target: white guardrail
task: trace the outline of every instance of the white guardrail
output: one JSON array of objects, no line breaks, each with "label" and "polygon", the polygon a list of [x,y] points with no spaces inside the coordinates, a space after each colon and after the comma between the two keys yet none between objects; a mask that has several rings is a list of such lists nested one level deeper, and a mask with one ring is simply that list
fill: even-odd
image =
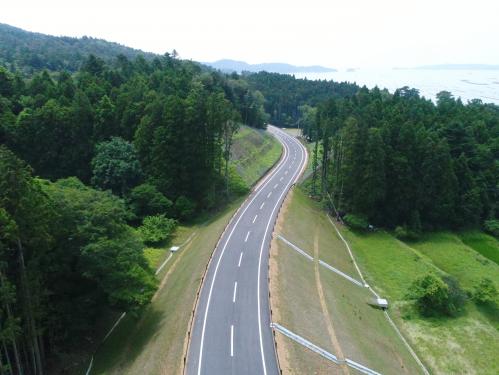
[{"label": "white guardrail", "polygon": [[296,342],[314,352],[331,361],[336,364],[341,365],[345,364],[365,374],[370,375],[381,375],[381,374],[369,368],[350,359],[346,358],[345,360],[339,359],[333,354],[321,348],[302,337],[296,334],[282,326],[277,323],[271,323],[271,327],[275,330],[286,336]]}]

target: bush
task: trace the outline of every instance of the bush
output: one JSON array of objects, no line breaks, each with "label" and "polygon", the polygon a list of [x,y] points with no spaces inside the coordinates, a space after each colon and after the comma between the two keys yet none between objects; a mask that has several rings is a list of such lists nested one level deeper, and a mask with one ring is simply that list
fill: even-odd
[{"label": "bush", "polygon": [[447,277],[443,279],[433,274],[427,274],[415,280],[410,289],[409,293],[409,297],[416,300],[416,305],[420,313],[425,316],[436,316],[441,315],[454,316],[457,312],[461,310],[466,300],[466,295],[460,288],[457,280]]},{"label": "bush", "polygon": [[129,200],[129,206],[137,217],[142,220],[144,217],[161,214],[172,215],[171,209],[174,204],[160,192],[157,189],[154,185],[148,183],[144,183],[133,188],[130,193]]},{"label": "bush", "polygon": [[499,220],[493,219],[492,219],[484,222],[484,226],[485,230],[494,236],[499,238]]},{"label": "bush", "polygon": [[344,216],[344,220],[346,224],[350,227],[354,229],[365,230],[367,229],[369,224],[367,219],[365,216],[361,215],[352,214],[348,214]]},{"label": "bush", "polygon": [[140,234],[143,241],[147,244],[155,244],[159,242],[167,239],[173,232],[177,225],[177,221],[173,219],[166,218],[165,215],[156,215],[154,216],[148,216],[144,218],[142,226],[138,230]]},{"label": "bush", "polygon": [[397,226],[395,229],[395,237],[401,240],[415,241],[415,240],[419,239],[419,234],[415,231],[409,229],[405,226]]},{"label": "bush", "polygon": [[498,294],[497,288],[492,280],[487,278],[483,278],[475,287],[473,294],[473,298],[476,303],[484,305],[487,304],[495,304],[497,300]]},{"label": "bush", "polygon": [[186,220],[191,218],[195,211],[195,203],[190,200],[186,197],[185,196],[182,196],[178,197],[175,203],[175,208],[177,215],[180,219],[182,219]]}]

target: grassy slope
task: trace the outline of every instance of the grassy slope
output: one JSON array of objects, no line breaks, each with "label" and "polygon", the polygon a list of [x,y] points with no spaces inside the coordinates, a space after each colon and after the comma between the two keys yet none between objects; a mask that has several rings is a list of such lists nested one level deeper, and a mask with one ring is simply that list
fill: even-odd
[{"label": "grassy slope", "polygon": [[260,178],[274,163],[280,157],[282,147],[271,135],[263,131],[252,128],[246,126],[242,126],[234,138],[234,143],[232,147],[232,163],[247,185],[250,186],[254,185]]},{"label": "grassy slope", "polygon": [[342,231],[350,242],[362,269],[366,272],[367,278],[391,303],[392,314],[421,357],[431,368],[432,372],[441,374],[460,373],[495,374],[499,372],[499,359],[496,354],[499,350],[498,318],[497,312],[477,308],[471,301],[467,304],[465,310],[460,316],[450,319],[423,319],[409,307],[404,300],[408,287],[416,277],[430,271],[442,274],[448,273],[457,278],[465,289],[470,289],[479,278],[486,275],[494,280],[499,286],[499,267],[463,243],[457,235],[449,233],[437,233],[429,235],[422,241],[415,244],[404,244],[385,232],[379,232],[367,235],[360,235],[343,228]]},{"label": "grassy slope", "polygon": [[[127,316],[99,350],[95,358],[92,374],[176,374],[181,372],[183,360],[184,341],[197,291],[203,273],[212,251],[220,235],[238,206],[243,202],[241,198],[227,207],[220,213],[204,224],[187,227],[183,225],[177,229],[175,236],[171,242],[176,245],[184,242],[192,233],[196,233],[191,242],[174,255],[158,276],[162,280],[160,288],[152,303],[139,318]],[[262,132],[244,126],[237,136],[233,148],[237,150],[244,150],[240,155],[247,150],[252,150],[254,156],[240,164],[239,172],[248,184],[253,184],[263,172],[270,168],[279,159],[281,147],[275,139]],[[144,250],[151,265],[158,266],[168,255],[166,249],[149,249]]]},{"label": "grassy slope", "polygon": [[495,238],[487,234],[477,231],[467,231],[460,234],[461,240],[467,245],[475,250],[481,254],[485,257],[493,261],[497,264],[499,264],[499,241]]},{"label": "grassy slope", "polygon": [[[345,356],[386,374],[420,373],[419,369],[385,318],[382,312],[371,307],[366,303],[371,297],[368,291],[321,267],[319,272],[328,312],[341,350]],[[273,287],[272,304],[276,315],[275,320],[327,350],[338,354],[327,331],[327,320],[321,307],[314,271],[314,264],[295,252],[279,240],[273,240],[272,271],[278,270]],[[276,231],[311,255],[314,255],[314,239],[318,237],[318,246],[319,258],[348,274],[358,278],[344,245],[333,230],[320,206],[306,197],[300,190],[296,190],[283,213]],[[320,360],[305,349],[292,344],[286,339],[278,341],[284,348],[284,369],[286,373],[300,374],[305,373],[330,373],[339,371],[338,366]]]}]

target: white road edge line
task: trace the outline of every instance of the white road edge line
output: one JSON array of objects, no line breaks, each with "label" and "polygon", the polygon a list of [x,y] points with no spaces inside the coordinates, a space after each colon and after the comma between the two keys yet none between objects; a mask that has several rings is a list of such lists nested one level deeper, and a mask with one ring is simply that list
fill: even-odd
[{"label": "white road edge line", "polygon": [[234,356],[233,345],[234,330],[234,326],[232,325],[231,324],[231,329],[230,346],[230,354],[232,358]]},{"label": "white road edge line", "polygon": [[238,263],[238,267],[242,266],[241,265],[242,258],[243,256],[243,252],[241,252]]},{"label": "white road edge line", "polygon": [[[276,167],[274,171],[255,188],[256,194],[247,205],[239,216],[231,230],[219,256],[210,287],[203,321],[199,353],[198,372],[197,370],[198,375],[201,375],[202,358],[204,342],[204,337],[206,329],[206,325],[214,284],[220,263],[226,248],[239,222],[253,202],[260,194],[265,186],[276,176],[283,167],[287,157],[288,151],[288,147],[284,141],[281,141],[284,148],[284,155],[282,159]],[[281,140],[279,136],[277,140]]]},{"label": "white road edge line", "polygon": [[[258,315],[259,337],[260,348],[263,367],[263,374],[267,375],[264,350],[263,347],[263,340],[262,329],[261,316],[260,289],[261,269],[261,265],[264,246],[265,242],[270,226],[273,217],[276,210],[279,205],[281,199],[287,192],[289,188],[294,182],[294,178],[292,178],[287,184],[283,190],[272,211],[267,224],[262,240],[261,244],[258,264],[257,287],[257,303]],[[303,167],[297,170],[294,174],[295,179],[303,169]],[[304,153],[302,152],[300,164],[305,160],[306,152]],[[296,140],[292,140],[298,143],[300,142]]]}]

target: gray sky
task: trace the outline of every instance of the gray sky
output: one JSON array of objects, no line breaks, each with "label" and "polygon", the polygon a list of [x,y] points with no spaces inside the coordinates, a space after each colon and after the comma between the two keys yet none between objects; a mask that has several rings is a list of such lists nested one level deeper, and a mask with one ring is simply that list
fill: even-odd
[{"label": "gray sky", "polygon": [[105,39],[148,51],[160,53],[177,49],[181,57],[201,61],[212,61],[222,58],[243,60],[251,63],[268,62],[286,62],[299,65],[318,64],[333,67],[387,67],[445,63],[478,63],[499,64],[499,0],[299,0],[183,0],[179,1],[163,0],[78,0],[3,0],[0,9],[0,22],[30,30],[55,35],[81,36],[86,35]]}]

